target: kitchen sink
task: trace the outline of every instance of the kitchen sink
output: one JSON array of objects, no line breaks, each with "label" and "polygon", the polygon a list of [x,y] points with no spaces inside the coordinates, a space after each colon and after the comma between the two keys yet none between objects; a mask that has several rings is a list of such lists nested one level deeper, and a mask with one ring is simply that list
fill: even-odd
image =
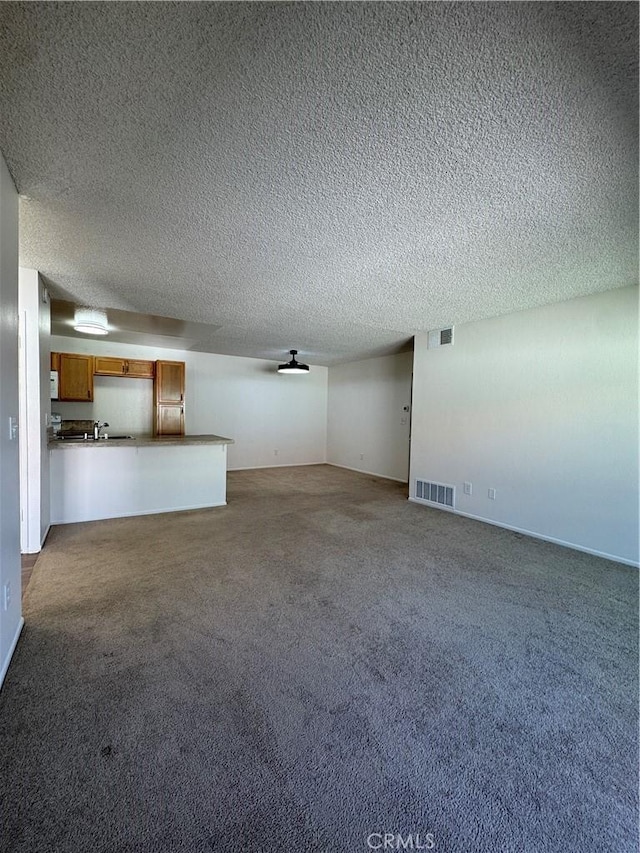
[{"label": "kitchen sink", "polygon": [[[57,440],[61,441],[84,442],[92,442],[96,440],[91,436],[83,436],[79,435],[77,436],[58,436]],[[100,436],[99,441],[108,440],[132,440],[135,438],[131,435],[124,435],[110,434]]]}]

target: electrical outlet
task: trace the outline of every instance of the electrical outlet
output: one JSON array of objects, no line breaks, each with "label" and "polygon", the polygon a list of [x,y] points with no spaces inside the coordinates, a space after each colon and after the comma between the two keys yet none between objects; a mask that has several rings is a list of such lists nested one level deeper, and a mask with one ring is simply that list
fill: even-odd
[{"label": "electrical outlet", "polygon": [[18,419],[14,416],[9,416],[9,440],[16,440],[18,436]]},{"label": "electrical outlet", "polygon": [[11,603],[11,589],[10,582],[4,583],[3,592],[3,610],[6,611],[8,610]]},{"label": "electrical outlet", "polygon": [[496,500],[496,489],[494,488],[489,488],[488,491],[488,498],[492,500]]},{"label": "electrical outlet", "polygon": [[464,482],[463,490],[465,495],[467,495],[471,496],[472,494],[472,483],[470,482]]},{"label": "electrical outlet", "polygon": [[405,425],[407,424],[407,418],[405,417],[401,417],[400,424],[404,426]]},{"label": "electrical outlet", "polygon": [[364,454],[361,453],[360,456],[360,461],[363,461],[364,459]]},{"label": "electrical outlet", "polygon": [[280,450],[276,449],[274,451],[274,456],[278,456],[279,451]]}]

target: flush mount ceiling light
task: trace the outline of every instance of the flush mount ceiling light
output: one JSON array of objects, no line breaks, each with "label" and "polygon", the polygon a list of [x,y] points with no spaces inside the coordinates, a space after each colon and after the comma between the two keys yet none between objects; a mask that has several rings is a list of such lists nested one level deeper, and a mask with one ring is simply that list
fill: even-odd
[{"label": "flush mount ceiling light", "polygon": [[289,351],[292,356],[291,362],[279,365],[278,370],[279,373],[296,374],[305,374],[309,372],[309,366],[296,361],[295,357],[298,351],[293,349]]},{"label": "flush mount ceiling light", "polygon": [[79,307],[75,309],[74,324],[74,330],[81,333],[95,335],[108,335],[107,316],[104,310],[85,307]]}]

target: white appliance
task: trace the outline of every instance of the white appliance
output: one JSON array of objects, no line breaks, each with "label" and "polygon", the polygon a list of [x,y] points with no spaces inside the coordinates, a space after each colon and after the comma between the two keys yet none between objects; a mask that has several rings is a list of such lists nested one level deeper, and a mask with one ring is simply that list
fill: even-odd
[{"label": "white appliance", "polygon": [[57,400],[59,393],[59,378],[58,371],[51,371],[50,376],[51,376],[50,383],[50,398]]}]

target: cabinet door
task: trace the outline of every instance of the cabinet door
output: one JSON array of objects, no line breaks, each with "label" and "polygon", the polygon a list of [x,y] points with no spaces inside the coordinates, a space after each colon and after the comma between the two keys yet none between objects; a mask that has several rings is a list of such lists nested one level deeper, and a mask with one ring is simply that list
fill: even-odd
[{"label": "cabinet door", "polygon": [[93,377],[94,369],[93,356],[77,354],[59,353],[59,400],[74,401],[93,401]]},{"label": "cabinet door", "polygon": [[165,405],[159,404],[156,409],[156,435],[184,435],[184,408],[180,405]]},{"label": "cabinet door", "polygon": [[156,435],[184,435],[184,428],[185,362],[157,361],[155,367],[154,396],[154,427]]},{"label": "cabinet door", "polygon": [[140,360],[127,360],[126,365],[126,375],[135,378],[154,378],[155,374],[154,363],[153,361]]},{"label": "cabinet door", "polygon": [[178,404],[184,402],[185,378],[185,362],[161,361],[156,361],[156,368],[155,395],[157,403],[169,403]]},{"label": "cabinet door", "polygon": [[111,357],[95,356],[94,361],[95,366],[94,369],[95,374],[102,375],[124,375],[126,372],[126,362],[124,359]]}]

